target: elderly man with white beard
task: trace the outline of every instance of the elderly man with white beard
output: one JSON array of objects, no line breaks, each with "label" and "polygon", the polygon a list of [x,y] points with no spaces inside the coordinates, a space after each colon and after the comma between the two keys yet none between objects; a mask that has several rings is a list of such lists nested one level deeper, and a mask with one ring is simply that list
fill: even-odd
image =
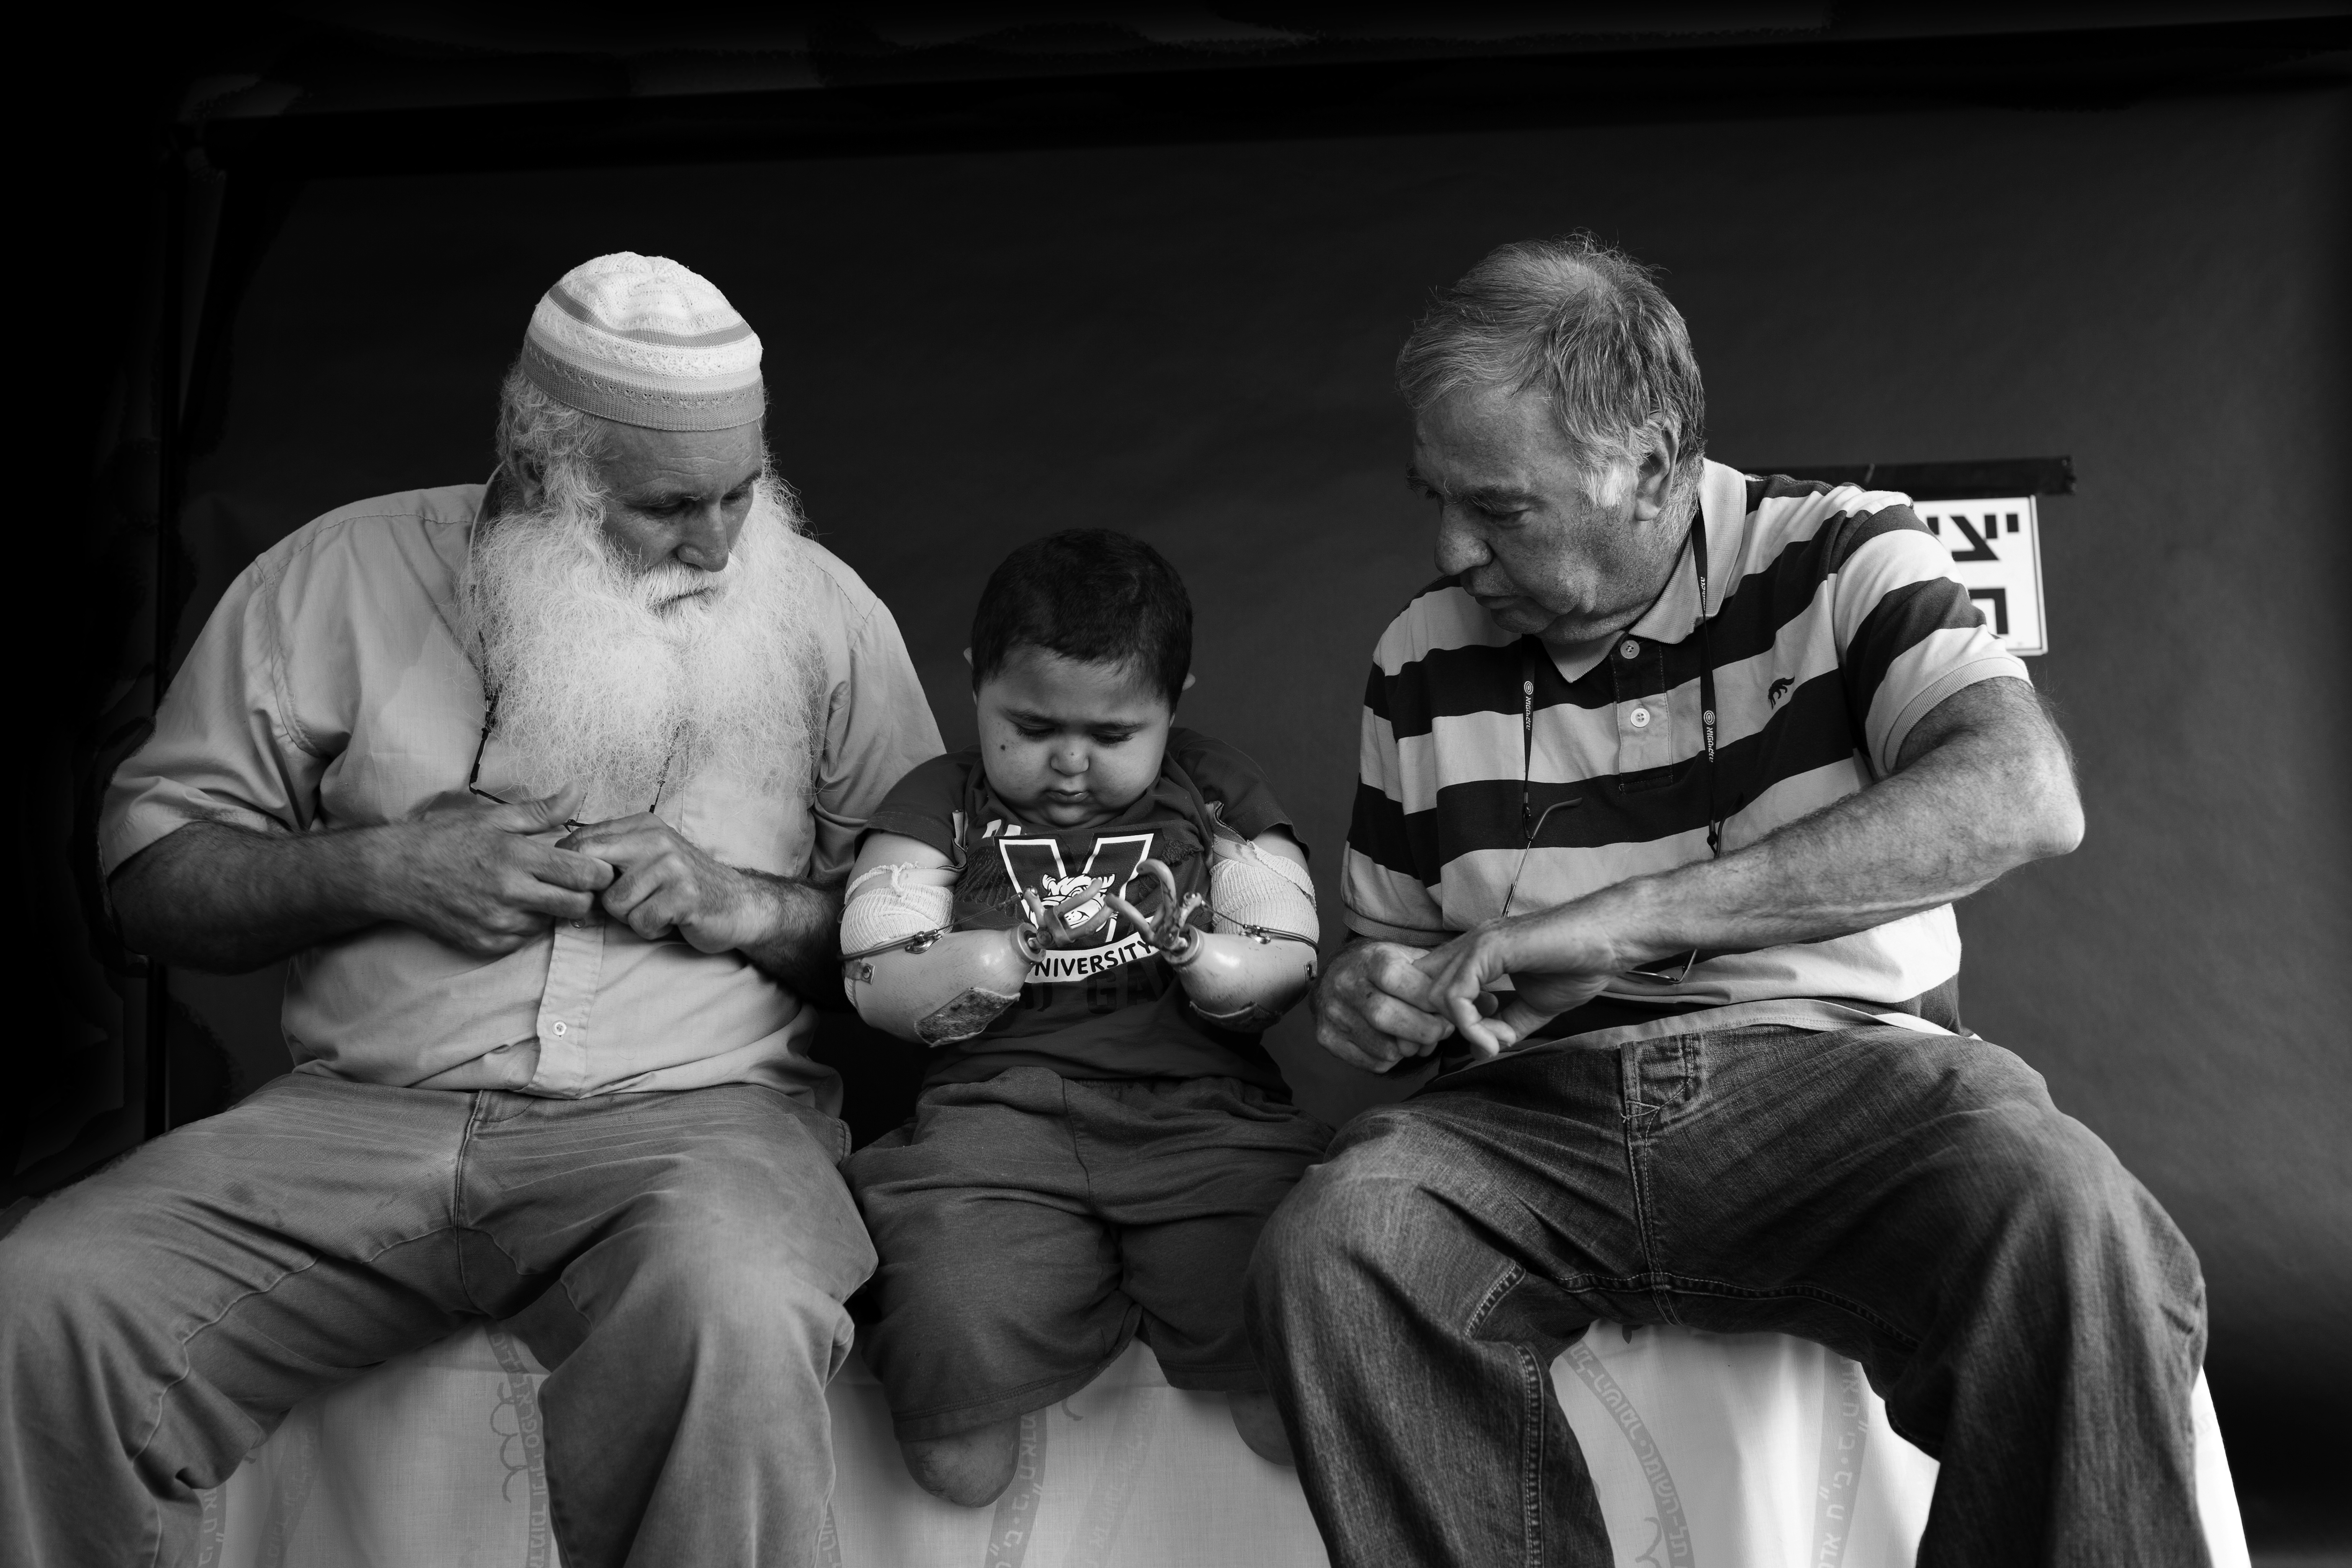
[{"label": "elderly man with white beard", "polygon": [[193,1561],[201,1489],[221,1483],[298,1400],[478,1318],[506,1319],[543,1362],[550,1518],[567,1564],[813,1563],[834,1478],[824,1388],[852,1340],[843,1301],[870,1273],[874,1255],[835,1164],[848,1148],[834,1078],[808,1058],[809,995],[835,995],[838,883],[868,807],[940,742],[890,614],[851,570],[810,540],[765,455],[759,340],[713,286],[675,262],[621,253],[576,268],[541,300],[500,399],[497,470],[489,484],[405,493],[331,512],[265,553],[231,586],[173,683],[152,739],[116,775],[101,835],[116,915],[130,944],[173,964],[234,972],[291,958],[282,1021],[296,1068],[224,1113],[178,1130],[35,1209],[0,1250],[0,1557],[14,1565]]}]

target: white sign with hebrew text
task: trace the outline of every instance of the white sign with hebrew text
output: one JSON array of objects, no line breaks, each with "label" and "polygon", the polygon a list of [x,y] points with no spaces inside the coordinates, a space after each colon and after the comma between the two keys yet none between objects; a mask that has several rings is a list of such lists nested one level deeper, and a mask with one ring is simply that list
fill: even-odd
[{"label": "white sign with hebrew text", "polygon": [[2048,652],[2035,500],[2026,497],[1914,502],[1913,509],[1950,552],[1956,578],[1965,586],[1989,627],[2011,652],[2023,657]]}]

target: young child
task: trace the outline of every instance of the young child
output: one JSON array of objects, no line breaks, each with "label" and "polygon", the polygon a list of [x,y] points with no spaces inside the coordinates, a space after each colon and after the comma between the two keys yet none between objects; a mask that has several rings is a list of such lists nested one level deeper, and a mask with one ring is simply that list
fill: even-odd
[{"label": "young child", "polygon": [[1237,1428],[1259,1455],[1287,1464],[1289,1450],[1247,1343],[1239,1312],[1243,1271],[1263,1222],[1326,1145],[1330,1131],[1297,1110],[1257,1035],[1304,994],[1314,972],[1317,921],[1305,854],[1255,763],[1207,736],[1171,726],[1191,659],[1192,610],[1181,578],[1148,544],[1106,530],[1053,535],[1013,552],[982,591],[970,647],[981,743],[916,767],[873,814],[851,877],[842,930],[846,989],[866,1021],[933,1048],[914,1121],[855,1154],[845,1169],[880,1257],[863,1345],[889,1397],[908,1471],[930,1492],[972,1507],[993,1500],[1013,1479],[1022,1415],[1071,1396],[1141,1334],[1174,1387],[1228,1394]]}]

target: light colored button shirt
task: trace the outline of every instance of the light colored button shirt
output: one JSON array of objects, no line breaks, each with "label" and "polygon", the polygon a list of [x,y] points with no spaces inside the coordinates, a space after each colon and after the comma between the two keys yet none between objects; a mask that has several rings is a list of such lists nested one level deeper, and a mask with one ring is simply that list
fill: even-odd
[{"label": "light colored button shirt", "polygon": [[[486,709],[479,675],[455,629],[456,586],[484,490],[469,485],[384,497],[343,508],[304,527],[254,561],[226,594],[170,688],[152,738],[117,771],[104,807],[100,850],[106,873],[184,825],[210,820],[274,834],[393,824],[463,799]],[[838,1080],[805,1054],[815,1019],[797,995],[738,953],[703,954],[676,938],[648,942],[599,912],[495,960],[472,957],[406,926],[384,924],[303,952],[289,965],[282,1023],[297,1068],[375,1083],[460,1089],[500,1088],[562,1098],[760,1081],[835,1108]],[[812,776],[763,790],[712,769],[670,786],[658,814],[686,837],[728,864],[771,873],[827,879],[846,872],[864,818],[908,769],[943,749],[927,701],[890,612],[849,567],[812,541],[795,540],[811,570],[812,633],[824,664],[824,738]],[[495,732],[483,756],[482,787],[507,799],[522,798]]]}]

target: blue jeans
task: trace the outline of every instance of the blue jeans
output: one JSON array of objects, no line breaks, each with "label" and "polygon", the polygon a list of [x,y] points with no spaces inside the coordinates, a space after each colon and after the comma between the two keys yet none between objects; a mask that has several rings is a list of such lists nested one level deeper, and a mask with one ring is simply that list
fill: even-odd
[{"label": "blue jeans", "polygon": [[1941,1461],[1920,1565],[2200,1564],[2207,1560],[2194,1510],[2190,1394],[2203,1353],[2203,1287],[2194,1255],[2164,1212],[2094,1134],[2053,1108],[2041,1078],[2013,1055],[1980,1040],[1875,1027],[1829,1033],[1753,1026],[1613,1047],[1541,1047],[1437,1078],[1414,1099],[1353,1121],[1273,1218],[1254,1257],[1246,1300],[1253,1335],[1297,1453],[1308,1500],[1337,1564],[1602,1565],[1613,1561],[1580,1452],[1550,1390],[1548,1364],[1594,1320],[1727,1331],[1781,1331],[1822,1343],[1863,1364],[1897,1431]]},{"label": "blue jeans", "polygon": [[870,1272],[874,1257],[835,1164],[846,1143],[840,1124],[773,1089],[748,1085],[565,1101],[504,1093],[403,1089],[298,1074],[277,1079],[228,1111],[182,1129],[37,1206],[0,1246],[0,1560],[16,1566],[182,1563],[194,1557],[196,1489],[220,1485],[297,1401],[480,1318],[506,1318],[552,1373],[543,1387],[551,1516],[568,1568],[628,1563],[812,1563],[834,1476],[825,1385],[852,1341],[843,1301]]}]

